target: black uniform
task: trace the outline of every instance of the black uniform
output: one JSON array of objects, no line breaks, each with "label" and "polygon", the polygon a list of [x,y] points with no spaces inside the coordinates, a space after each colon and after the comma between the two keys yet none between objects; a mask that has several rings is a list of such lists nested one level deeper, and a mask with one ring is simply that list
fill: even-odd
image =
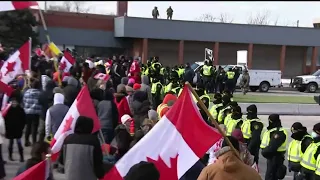
[{"label": "black uniform", "polygon": [[285,151],[281,152],[277,151],[277,150],[286,140],[286,134],[282,131],[280,131],[280,128],[282,128],[281,121],[280,123],[279,115],[275,114],[273,114],[269,116],[269,125],[266,129],[270,130],[274,128],[278,128],[276,130],[270,133],[270,141],[268,145],[268,146],[263,149],[261,155],[267,159],[267,169],[265,175],[265,180],[276,180],[281,179],[283,178],[279,178],[287,173],[286,172],[283,165],[285,156]]}]

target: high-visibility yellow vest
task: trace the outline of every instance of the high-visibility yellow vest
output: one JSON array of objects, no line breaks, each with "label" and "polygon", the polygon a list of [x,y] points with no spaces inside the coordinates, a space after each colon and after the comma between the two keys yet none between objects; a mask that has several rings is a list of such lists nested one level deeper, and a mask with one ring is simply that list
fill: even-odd
[{"label": "high-visibility yellow vest", "polygon": [[314,156],[314,155],[316,152],[319,146],[320,146],[320,142],[316,143],[311,143],[306,150],[302,157],[302,159],[300,163],[301,166],[311,171],[315,171],[316,169],[316,160]]},{"label": "high-visibility yellow vest", "polygon": [[224,108],[219,111],[218,118],[218,123],[221,124],[222,124],[225,117],[224,116],[224,111],[230,108],[229,106],[228,106]]},{"label": "high-visibility yellow vest", "polygon": [[217,109],[217,108],[222,106],[222,103],[218,104],[215,104],[211,107],[209,113],[210,111],[210,114],[214,117],[212,118],[217,119],[218,114]]},{"label": "high-visibility yellow vest", "polygon": [[[262,149],[266,148],[269,144],[270,142],[270,138],[271,140],[270,135],[271,133],[277,130],[284,132],[287,138],[287,131],[283,128],[274,128],[270,130],[268,130],[266,131],[263,136],[260,147]],[[287,141],[286,139],[281,146],[276,150],[279,152],[284,152],[286,151],[286,147]]]},{"label": "high-visibility yellow vest", "polygon": [[224,125],[227,126],[229,120],[233,118],[231,118],[232,114],[233,113],[228,113],[230,114],[227,114],[224,120]]},{"label": "high-visibility yellow vest", "polygon": [[[156,94],[157,90],[157,86],[160,85],[162,90],[162,84],[159,82],[155,82],[157,83],[152,83],[151,89],[151,93],[154,94]],[[161,90],[160,91],[161,93]]]},{"label": "high-visibility yellow vest", "polygon": [[260,119],[246,119],[243,123],[241,127],[241,130],[243,134],[243,137],[246,139],[250,139],[252,135],[251,127],[251,123],[255,121],[261,122]]},{"label": "high-visibility yellow vest", "polygon": [[165,86],[164,91],[164,93],[166,93],[170,91],[171,91],[173,83],[171,81],[169,84]]},{"label": "high-visibility yellow vest", "polygon": [[163,66],[160,70],[160,75],[164,75],[165,69]]},{"label": "high-visibility yellow vest", "polygon": [[312,137],[309,135],[307,135],[303,137],[301,141],[296,140],[292,140],[289,145],[288,148],[288,155],[287,157],[288,161],[297,163],[301,161],[303,154],[303,152],[301,150],[301,144],[304,138],[308,137]]},{"label": "high-visibility yellow vest", "polygon": [[149,74],[149,68],[147,67],[144,72],[144,75],[148,76]]},{"label": "high-visibility yellow vest", "polygon": [[151,65],[151,66],[154,71],[156,69],[155,66],[158,65],[161,67],[162,65],[158,62],[154,63]]},{"label": "high-visibility yellow vest", "polygon": [[227,74],[227,78],[229,79],[233,79],[235,75],[235,72],[231,71],[228,71]]},{"label": "high-visibility yellow vest", "polygon": [[178,70],[178,74],[180,78],[183,74],[185,70],[183,68],[179,68]]},{"label": "high-visibility yellow vest", "polygon": [[199,99],[208,98],[209,100],[210,103],[210,96],[206,94],[205,94],[199,97],[201,98]]},{"label": "high-visibility yellow vest", "polygon": [[319,176],[320,176],[320,153],[317,158],[316,164],[316,168],[317,168],[315,172],[316,175]]},{"label": "high-visibility yellow vest", "polygon": [[229,119],[227,124],[226,127],[226,132],[227,130],[226,134],[227,136],[231,136],[231,135],[233,131],[236,127],[237,124],[241,121],[243,120],[241,119],[237,119],[237,120],[230,118],[232,119]]},{"label": "high-visibility yellow vest", "polygon": [[211,70],[212,66],[204,65],[203,68],[203,75],[207,76],[211,76]]}]

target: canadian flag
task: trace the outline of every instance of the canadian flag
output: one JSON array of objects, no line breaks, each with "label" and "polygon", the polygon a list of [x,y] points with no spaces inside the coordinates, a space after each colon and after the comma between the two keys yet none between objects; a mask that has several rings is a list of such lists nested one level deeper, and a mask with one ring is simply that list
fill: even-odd
[{"label": "canadian flag", "polygon": [[102,73],[99,73],[95,75],[94,78],[95,79],[106,81],[108,81],[110,77],[110,75]]},{"label": "canadian flag", "polygon": [[30,8],[32,6],[38,6],[38,5],[37,1],[4,1],[0,2],[0,11],[9,11],[23,9]]},{"label": "canadian flag", "polygon": [[20,47],[19,50],[18,50],[5,61],[0,71],[0,78],[3,83],[7,84],[16,78],[16,76],[20,74],[24,74],[26,70],[29,70],[30,68],[31,46],[31,39],[30,39]]},{"label": "canadian flag", "polygon": [[[10,96],[13,91],[13,88],[12,88],[8,85],[11,81],[15,79],[17,75],[26,73],[25,72],[25,71],[30,69],[30,65],[31,59],[30,61],[31,53],[31,37],[27,42],[22,45],[18,50],[6,60],[0,70],[0,90],[5,93],[2,103],[2,109],[6,106],[7,102],[7,100]],[[1,7],[1,2],[0,5]]]},{"label": "canadian flag", "polygon": [[77,119],[80,116],[84,116],[92,118],[94,122],[94,127],[92,133],[97,132],[100,128],[100,122],[97,115],[88,90],[87,86],[84,86],[79,93],[76,99],[71,106],[69,110],[63,120],[54,136],[53,140],[51,142],[51,148],[53,156],[52,157],[52,161],[55,161],[59,152],[61,149],[65,138],[69,135],[74,133],[74,130]]},{"label": "canadian flag", "polygon": [[61,60],[60,62],[59,69],[60,70],[65,72],[69,72],[70,68],[74,65],[75,61],[75,60],[69,52],[65,51],[64,50],[64,55]]},{"label": "canadian flag", "polygon": [[49,178],[50,174],[50,161],[46,160],[45,160],[33,166],[19,175],[12,179],[15,180],[46,180]]},{"label": "canadian flag", "polygon": [[192,99],[191,93],[187,86],[185,86],[181,95],[173,106],[161,119],[152,130],[121,158],[109,172],[105,175],[104,180],[122,180],[126,175],[132,166],[142,161],[153,162],[160,173],[160,180],[179,180],[206,152],[206,151],[223,137],[213,128],[207,125],[201,116],[196,105]]}]

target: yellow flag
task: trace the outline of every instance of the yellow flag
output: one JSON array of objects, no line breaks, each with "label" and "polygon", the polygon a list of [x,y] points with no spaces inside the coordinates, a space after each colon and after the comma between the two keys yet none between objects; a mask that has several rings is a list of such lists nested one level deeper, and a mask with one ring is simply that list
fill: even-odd
[{"label": "yellow flag", "polygon": [[62,53],[58,47],[52,42],[49,44],[49,48],[51,51],[52,55],[57,57],[58,56],[61,54],[62,54]]}]

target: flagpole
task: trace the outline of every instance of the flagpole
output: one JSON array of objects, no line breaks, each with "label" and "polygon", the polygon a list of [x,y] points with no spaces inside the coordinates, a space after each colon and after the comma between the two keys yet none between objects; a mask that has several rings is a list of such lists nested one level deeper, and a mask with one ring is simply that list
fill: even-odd
[{"label": "flagpole", "polygon": [[189,82],[184,83],[186,84],[188,88],[192,93],[197,100],[199,104],[202,109],[210,119],[211,121],[215,126],[215,127],[220,133],[223,136],[227,143],[230,148],[235,152],[236,156],[240,157],[239,156],[239,153],[234,147],[230,141],[227,137],[225,133],[221,128],[217,122],[210,113],[209,111],[203,102],[198,95],[194,90],[190,84]]},{"label": "flagpole", "polygon": [[[48,44],[52,43],[51,42],[48,31],[44,17],[41,9],[40,6],[38,6],[40,18],[41,18],[42,23],[46,36]],[[62,82],[61,84],[60,72],[58,71],[57,60],[55,57],[54,61],[54,65],[55,71],[59,73],[58,78],[58,83],[61,88]]]},{"label": "flagpole", "polygon": [[51,164],[51,154],[46,154],[46,174],[45,172],[46,176],[48,173],[49,177],[52,171]]}]

